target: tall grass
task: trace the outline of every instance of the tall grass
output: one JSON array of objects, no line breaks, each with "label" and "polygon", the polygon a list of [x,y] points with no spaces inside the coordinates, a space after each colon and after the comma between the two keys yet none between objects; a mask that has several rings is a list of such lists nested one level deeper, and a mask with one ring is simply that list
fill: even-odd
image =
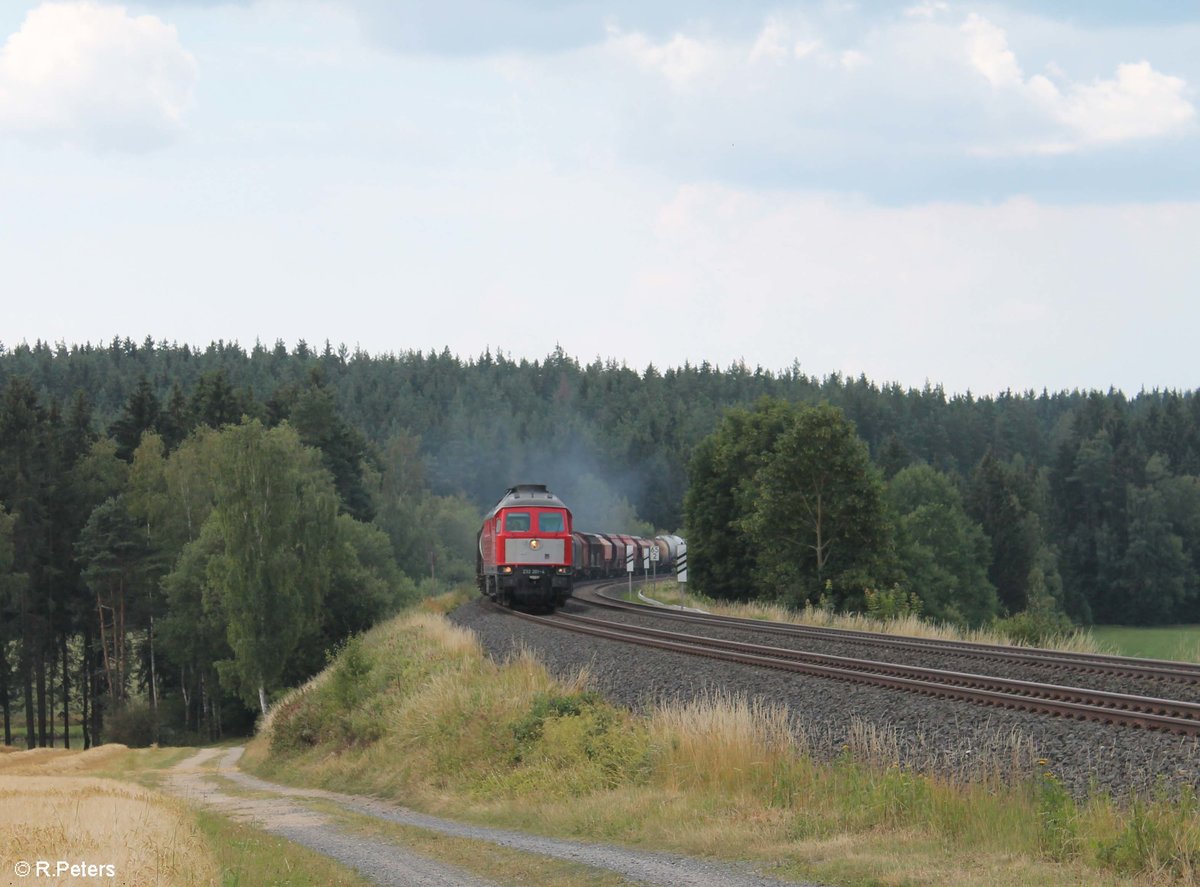
[{"label": "tall grass", "polygon": [[1192,878],[1200,856],[1200,818],[1192,801],[1162,798],[1120,804],[1102,796],[1078,803],[1037,761],[1028,742],[1016,734],[996,738],[959,779],[918,774],[900,766],[901,746],[894,732],[863,721],[851,722],[847,745],[833,761],[816,759],[787,707],[715,692],[696,700],[665,703],[640,716],[615,708],[587,689],[586,672],[557,682],[528,650],[499,665],[485,656],[471,634],[430,613],[416,613],[376,628],[362,639],[370,701],[382,722],[377,737],[365,742],[346,737],[333,681],[317,682],[276,710],[249,756],[263,775],[390,797],[417,807],[551,833],[623,840],[690,852],[783,861],[786,871],[816,877],[990,884],[1093,883]]},{"label": "tall grass", "polygon": [[[675,582],[663,582],[643,589],[643,593],[655,600],[669,604],[684,603],[716,615],[849,630],[949,641],[962,641],[1013,646],[1026,646],[1002,632],[986,628],[970,629],[948,623],[932,621],[915,614],[909,614],[887,619],[879,619],[865,613],[840,613],[807,604],[803,609],[793,609],[777,603],[722,601],[691,593],[682,594]],[[1043,645],[1049,648],[1071,652],[1102,653],[1110,651],[1085,629],[1050,637]]]}]

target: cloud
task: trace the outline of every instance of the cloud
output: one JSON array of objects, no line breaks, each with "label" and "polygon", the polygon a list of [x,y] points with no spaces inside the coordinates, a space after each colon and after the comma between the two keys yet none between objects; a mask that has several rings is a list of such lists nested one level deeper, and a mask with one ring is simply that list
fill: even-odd
[{"label": "cloud", "polygon": [[924,0],[926,1],[914,5],[903,10],[903,15],[908,18],[917,19],[932,19],[941,13],[949,11],[949,4],[940,0]]},{"label": "cloud", "polygon": [[198,71],[194,58],[182,47],[175,29],[153,15],[132,16],[122,6],[103,6],[95,2],[43,3],[27,14],[21,27],[0,49],[0,131],[37,144],[78,146],[94,150],[144,151],[166,146],[178,135]]},{"label": "cloud", "polygon": [[794,354],[811,371],[841,370],[919,386],[924,378],[943,382],[960,391],[1117,385],[1133,392],[1143,385],[1194,385],[1194,372],[1177,359],[1200,312],[1188,294],[1200,279],[1200,257],[1188,246],[1200,231],[1200,203],[1049,205],[1022,196],[996,204],[931,203],[897,208],[837,195],[732,188],[715,184],[683,185],[658,206],[649,255],[635,271],[632,303],[689,305],[689,314],[706,320],[674,331],[698,353],[726,360],[738,357],[735,348],[752,348],[746,358],[781,367]]},{"label": "cloud", "polygon": [[971,14],[962,26],[968,63],[996,89],[1014,92],[1035,109],[1062,128],[1061,138],[1016,146],[1012,151],[1039,153],[1069,153],[1083,147],[1159,137],[1178,132],[1193,121],[1197,112],[1187,97],[1188,85],[1184,79],[1158,72],[1146,61],[1118,65],[1114,79],[1096,79],[1089,83],[1069,83],[1055,64],[1048,67],[1050,75],[1065,81],[1061,88],[1049,76],[1038,74],[1026,78],[1003,29],[977,14]]},{"label": "cloud", "polygon": [[1111,142],[1165,135],[1192,121],[1195,116],[1195,107],[1185,98],[1186,84],[1183,79],[1156,72],[1147,61],[1118,65],[1115,80],[1097,80],[1090,84],[1074,85],[1065,96],[1060,96],[1057,111],[1061,119],[1090,142]]},{"label": "cloud", "polygon": [[664,42],[656,43],[642,33],[623,33],[614,27],[609,29],[608,48],[617,53],[630,59],[641,68],[655,71],[676,87],[684,86],[715,66],[719,57],[719,51],[714,45],[682,34],[676,34]]},{"label": "cloud", "polygon": [[1022,85],[1023,75],[1014,53],[1009,49],[1005,32],[995,24],[973,13],[962,26],[962,31],[966,37],[966,49],[971,65],[994,86],[1001,87]]},{"label": "cloud", "polygon": [[867,55],[860,51],[851,49],[843,51],[839,57],[839,62],[844,69],[848,71],[853,71],[869,63],[869,59]]}]

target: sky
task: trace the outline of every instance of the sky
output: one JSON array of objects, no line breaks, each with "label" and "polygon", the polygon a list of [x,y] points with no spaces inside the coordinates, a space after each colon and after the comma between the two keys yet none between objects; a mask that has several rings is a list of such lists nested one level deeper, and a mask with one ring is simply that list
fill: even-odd
[{"label": "sky", "polygon": [[344,343],[374,353],[448,348],[466,358],[494,350],[539,359],[559,346],[586,362],[596,357],[661,368],[704,361],[848,375],[978,394],[1026,390],[1200,388],[1193,343],[1200,328],[1200,5],[1182,2],[881,0],[798,2],[548,0],[145,0],[131,3],[0,0],[0,344],[133,340]]}]

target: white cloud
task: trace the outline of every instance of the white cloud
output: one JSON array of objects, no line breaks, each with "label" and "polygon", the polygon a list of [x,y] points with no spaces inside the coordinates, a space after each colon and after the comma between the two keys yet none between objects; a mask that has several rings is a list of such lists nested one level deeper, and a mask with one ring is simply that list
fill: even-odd
[{"label": "white cloud", "polygon": [[786,60],[790,54],[788,44],[790,37],[786,24],[776,17],[769,17],[750,51],[748,61],[753,63],[765,60],[779,62]]},{"label": "white cloud", "polygon": [[842,67],[848,71],[852,71],[862,67],[869,62],[868,56],[862,52],[857,50],[844,50],[839,57],[839,61]]},{"label": "white cloud", "polygon": [[714,45],[678,33],[664,43],[656,43],[640,32],[625,33],[610,27],[607,44],[610,49],[630,59],[641,68],[657,72],[674,86],[683,87],[716,65],[720,53]]},{"label": "white cloud", "polygon": [[[971,14],[961,28],[969,64],[996,89],[1009,90],[1021,95],[1033,107],[1065,130],[1062,136],[1049,141],[1020,145],[1015,150],[1042,153],[1066,153],[1085,146],[1164,136],[1181,129],[1194,120],[1197,111],[1187,97],[1188,87],[1184,79],[1157,72],[1147,61],[1118,65],[1114,79],[1095,79],[1090,83],[1067,83],[1061,88],[1047,76],[1039,74],[1026,78],[1008,43],[1004,30],[977,14]],[[1066,80],[1057,65],[1047,67],[1051,76]]]},{"label": "white cloud", "polygon": [[799,39],[795,44],[793,48],[793,54],[796,59],[803,59],[812,55],[821,49],[822,45],[821,41],[814,39]]},{"label": "white cloud", "polygon": [[971,14],[963,25],[962,30],[966,37],[966,49],[971,65],[994,86],[1000,87],[1020,85],[1023,80],[1023,75],[1014,53],[1009,49],[1005,32],[996,25],[976,14]]},{"label": "white cloud", "polygon": [[1164,135],[1190,122],[1195,116],[1195,107],[1185,98],[1186,84],[1183,79],[1156,72],[1147,61],[1119,65],[1114,79],[1072,86],[1058,108],[1059,117],[1088,141],[1107,142]]},{"label": "white cloud", "polygon": [[180,129],[196,76],[196,61],[181,45],[175,29],[153,15],[132,16],[122,6],[103,6],[95,2],[44,3],[27,14],[19,31],[11,35],[0,51],[0,131],[40,144],[69,144],[97,150],[148,150],[168,144]]},{"label": "white cloud", "polygon": [[903,13],[905,17],[919,19],[931,19],[935,17],[940,13],[949,11],[949,4],[940,0],[925,0],[925,1],[905,9]]}]

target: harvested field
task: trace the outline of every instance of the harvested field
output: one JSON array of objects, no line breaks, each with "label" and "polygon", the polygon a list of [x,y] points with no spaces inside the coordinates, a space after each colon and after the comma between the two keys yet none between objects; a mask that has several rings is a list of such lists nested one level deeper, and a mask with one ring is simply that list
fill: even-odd
[{"label": "harvested field", "polygon": [[[57,861],[114,866],[115,878],[103,882],[118,885],[172,884],[183,885],[220,883],[220,872],[192,818],[180,802],[128,783],[85,775],[124,753],[124,746],[106,746],[83,753],[39,748],[0,756],[0,858],[10,873],[17,862]],[[59,880],[40,878],[38,884],[76,882],[66,876]]]}]

